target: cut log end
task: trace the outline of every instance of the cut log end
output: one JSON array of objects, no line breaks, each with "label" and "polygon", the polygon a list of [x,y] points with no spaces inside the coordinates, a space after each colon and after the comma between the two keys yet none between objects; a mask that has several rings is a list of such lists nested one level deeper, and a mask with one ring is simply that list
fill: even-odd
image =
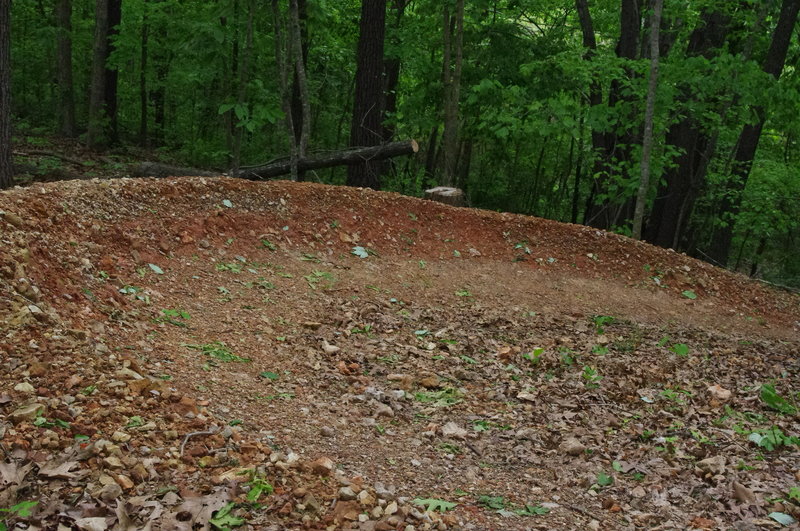
[{"label": "cut log end", "polygon": [[466,206],[466,198],[464,192],[459,188],[439,186],[425,191],[425,199],[431,200],[454,206],[461,207]]}]

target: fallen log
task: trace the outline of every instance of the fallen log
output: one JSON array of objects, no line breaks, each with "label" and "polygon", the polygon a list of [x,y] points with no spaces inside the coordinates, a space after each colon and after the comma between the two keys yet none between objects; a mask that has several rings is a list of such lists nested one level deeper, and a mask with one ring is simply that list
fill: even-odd
[{"label": "fallen log", "polygon": [[143,162],[131,168],[130,173],[131,177],[155,177],[159,178],[183,176],[195,176],[208,177],[219,176],[221,172],[211,172],[194,168],[173,166],[155,162]]},{"label": "fallen log", "polygon": [[466,197],[462,189],[450,187],[439,186],[426,190],[424,198],[459,207],[466,206]]},{"label": "fallen log", "polygon": [[[301,172],[341,165],[353,165],[375,160],[381,160],[404,155],[411,155],[417,152],[419,148],[417,142],[413,140],[395,142],[377,146],[355,148],[338,151],[323,156],[302,158],[297,161],[297,171]],[[261,180],[291,173],[292,167],[291,160],[286,159],[262,166],[240,168],[239,177],[250,180]]]}]

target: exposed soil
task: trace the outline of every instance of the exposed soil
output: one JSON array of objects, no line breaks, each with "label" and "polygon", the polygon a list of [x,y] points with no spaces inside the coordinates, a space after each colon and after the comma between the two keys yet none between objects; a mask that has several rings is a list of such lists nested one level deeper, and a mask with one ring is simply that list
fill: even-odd
[{"label": "exposed soil", "polygon": [[[528,217],[457,208],[388,193],[287,182],[254,183],[222,178],[69,181],[0,192],[0,444],[5,454],[0,470],[0,509],[35,500],[31,515],[9,516],[7,523],[29,529],[191,529],[240,525],[240,529],[740,529],[780,528],[780,518],[800,517],[800,464],[797,413],[800,331],[800,298],[679,254],[606,232]],[[763,384],[772,385],[786,402],[765,400]]]}]

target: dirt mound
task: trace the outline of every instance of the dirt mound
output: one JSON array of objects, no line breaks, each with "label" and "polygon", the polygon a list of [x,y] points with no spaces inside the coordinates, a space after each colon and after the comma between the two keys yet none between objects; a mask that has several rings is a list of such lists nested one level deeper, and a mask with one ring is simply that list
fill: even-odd
[{"label": "dirt mound", "polygon": [[194,526],[332,529],[474,529],[770,526],[767,513],[796,514],[798,472],[796,412],[800,299],[673,252],[597,230],[520,216],[455,208],[393,194],[288,182],[255,183],[219,178],[65,182],[0,193],[0,365],[3,451],[1,508],[36,500],[32,513],[11,518],[50,528],[57,521],[83,529],[121,528],[190,529]]}]

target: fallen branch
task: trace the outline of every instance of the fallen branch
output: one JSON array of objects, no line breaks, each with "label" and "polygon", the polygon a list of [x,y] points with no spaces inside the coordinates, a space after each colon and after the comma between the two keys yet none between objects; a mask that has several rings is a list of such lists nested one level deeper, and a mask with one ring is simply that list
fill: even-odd
[{"label": "fallen branch", "polygon": [[205,431],[190,432],[186,435],[180,447],[180,457],[183,457],[185,446],[190,438],[194,436],[209,435],[213,435],[219,431],[219,428],[215,427],[209,430]]},{"label": "fallen branch", "polygon": [[[323,156],[302,158],[297,161],[297,171],[302,172],[342,165],[354,165],[363,163],[367,161],[380,160],[405,155],[411,155],[417,152],[419,148],[417,142],[413,140],[397,142],[376,146],[348,149],[336,152]],[[291,173],[291,160],[285,159],[268,165],[249,168],[243,168],[238,177],[250,180],[261,180]]]},{"label": "fallen branch", "polygon": [[143,162],[133,167],[130,173],[132,177],[154,177],[161,178],[177,176],[195,176],[208,177],[219,176],[220,172],[211,172],[189,167],[182,167],[174,166],[153,162]]},{"label": "fallen branch", "polygon": [[15,152],[14,155],[25,156],[32,156],[36,155],[57,158],[70,163],[83,166],[92,166],[91,162],[89,162],[77,159],[55,152],[44,150],[29,150],[26,152]]}]

